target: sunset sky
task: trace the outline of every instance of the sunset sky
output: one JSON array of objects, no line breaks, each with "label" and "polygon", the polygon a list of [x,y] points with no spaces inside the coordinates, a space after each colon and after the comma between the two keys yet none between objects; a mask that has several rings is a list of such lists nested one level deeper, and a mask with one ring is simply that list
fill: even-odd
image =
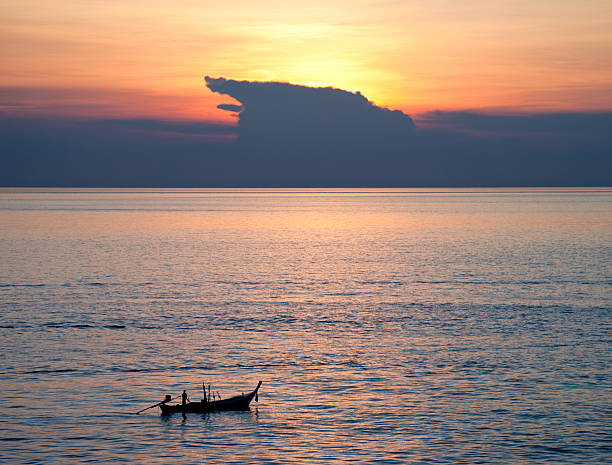
[{"label": "sunset sky", "polygon": [[204,75],[251,81],[277,81],[358,91],[378,105],[402,110],[412,115],[436,109],[505,112],[550,112],[603,111],[612,109],[612,3],[608,0],[484,0],[462,1],[451,0],[377,1],[347,0],[273,1],[235,0],[231,2],[200,0],[159,1],[77,0],[5,0],[0,3],[0,112],[10,115],[55,115],[95,118],[144,118],[231,121],[234,116],[215,107],[232,99],[212,92],[204,85]]}]

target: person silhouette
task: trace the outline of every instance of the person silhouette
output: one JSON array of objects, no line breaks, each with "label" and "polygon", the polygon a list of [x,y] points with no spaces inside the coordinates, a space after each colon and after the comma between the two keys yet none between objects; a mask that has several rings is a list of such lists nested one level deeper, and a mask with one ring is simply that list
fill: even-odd
[{"label": "person silhouette", "polygon": [[185,390],[184,390],[181,396],[182,400],[182,406],[181,411],[184,418],[185,416],[186,405],[188,401],[188,396]]}]

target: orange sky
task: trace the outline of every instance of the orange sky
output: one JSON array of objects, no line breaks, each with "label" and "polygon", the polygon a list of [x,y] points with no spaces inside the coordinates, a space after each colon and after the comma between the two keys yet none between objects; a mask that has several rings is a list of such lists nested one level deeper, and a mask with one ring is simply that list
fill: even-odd
[{"label": "orange sky", "polygon": [[465,0],[364,1],[360,0],[261,1],[155,0],[62,0],[4,0],[0,5],[0,111],[10,114],[57,114],[93,117],[139,117],[173,119],[209,119],[227,122],[231,115],[215,108],[229,98],[211,93],[203,84],[203,75],[250,80],[273,80],[359,91],[379,105],[400,109],[412,114],[433,109],[482,109],[502,111],[587,111],[612,109],[612,3],[608,0]]}]

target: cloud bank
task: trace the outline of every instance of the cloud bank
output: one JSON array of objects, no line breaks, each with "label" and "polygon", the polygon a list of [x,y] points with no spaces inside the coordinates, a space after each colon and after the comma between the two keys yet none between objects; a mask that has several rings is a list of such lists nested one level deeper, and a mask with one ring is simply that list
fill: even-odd
[{"label": "cloud bank", "polygon": [[292,150],[305,144],[311,149],[321,150],[331,156],[341,151],[358,149],[364,145],[375,146],[400,140],[405,142],[415,127],[411,118],[400,111],[394,111],[376,106],[359,93],[354,93],[334,88],[315,88],[276,82],[255,82],[230,80],[206,76],[205,81],[208,88],[215,92],[228,95],[241,102],[241,106],[225,104],[218,108],[233,111],[239,111],[239,136],[242,141],[253,144],[266,142],[270,145]]},{"label": "cloud bank", "polygon": [[432,112],[418,117],[416,126],[411,117],[401,112],[378,107],[360,94],[333,88],[313,88],[285,83],[240,81],[206,77],[206,84],[212,91],[228,95],[239,102],[218,105],[220,109],[237,113],[238,127],[198,122],[120,119],[81,122],[56,119],[14,118],[0,114],[0,185],[13,186],[301,187],[320,186],[422,187],[435,186],[612,186],[612,113],[539,114],[535,115],[495,115],[472,112]]},{"label": "cloud bank", "polygon": [[231,96],[242,103],[242,107],[227,109],[235,111],[239,108],[242,112],[240,117],[244,124],[257,124],[261,126],[271,122],[283,124],[290,120],[301,120],[305,126],[317,127],[326,124],[333,124],[336,128],[351,119],[350,128],[368,125],[373,128],[387,131],[391,129],[402,130],[415,129],[411,118],[398,110],[394,111],[374,105],[359,92],[351,92],[330,87],[316,88],[277,82],[256,82],[231,80],[206,76],[205,81],[208,88],[217,93]]}]

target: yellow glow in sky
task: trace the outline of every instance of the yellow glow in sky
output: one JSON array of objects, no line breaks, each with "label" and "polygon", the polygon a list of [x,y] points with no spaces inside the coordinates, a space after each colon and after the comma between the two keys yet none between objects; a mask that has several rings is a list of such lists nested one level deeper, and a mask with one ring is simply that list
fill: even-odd
[{"label": "yellow glow in sky", "polygon": [[512,0],[459,2],[454,0],[376,1],[315,0],[307,2],[238,0],[229,3],[191,0],[162,1],[4,0],[0,5],[0,112],[62,114],[96,117],[138,117],[206,119],[229,121],[232,116],[215,108],[228,98],[211,93],[203,84],[203,75],[250,80],[271,80],[360,91],[373,102],[412,113],[437,109],[492,109],[522,111],[612,110],[612,3],[608,0]]}]

